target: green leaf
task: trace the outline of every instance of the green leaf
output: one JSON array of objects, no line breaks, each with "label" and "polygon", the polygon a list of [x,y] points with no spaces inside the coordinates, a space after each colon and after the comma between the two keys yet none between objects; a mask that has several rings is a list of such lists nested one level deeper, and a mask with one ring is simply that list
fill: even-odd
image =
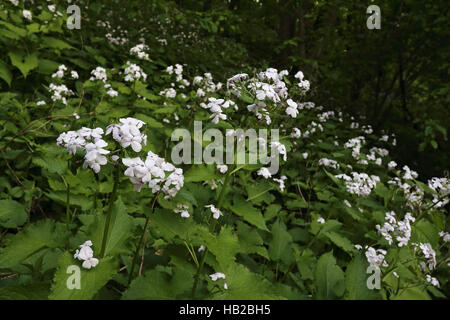
[{"label": "green leaf", "polygon": [[237,227],[238,229],[239,243],[241,251],[249,254],[256,253],[269,260],[268,250],[264,247],[264,242],[262,238],[259,234],[257,230],[238,220]]},{"label": "green leaf", "polygon": [[331,231],[329,232],[324,232],[325,236],[329,238],[334,244],[342,249],[348,253],[352,253],[356,252],[356,250],[354,246],[350,240],[340,234],[336,232]]},{"label": "green leaf", "polygon": [[201,164],[203,165],[194,165],[185,173],[184,178],[185,183],[190,182],[201,182],[207,180],[212,180],[220,178],[220,177],[217,173],[216,175],[216,170],[215,166],[211,165],[205,165]]},{"label": "green leaf", "polygon": [[60,246],[63,242],[65,235],[62,234],[55,231],[55,222],[48,220],[41,220],[24,228],[24,230],[15,235],[7,245],[0,253],[0,268],[10,268],[16,266],[32,254],[46,247],[54,248]]},{"label": "green leaf", "polygon": [[24,206],[18,202],[13,200],[0,200],[0,225],[6,228],[15,228],[22,225],[26,222],[28,217]]},{"label": "green leaf", "polygon": [[268,231],[265,221],[262,214],[260,210],[256,209],[252,204],[244,200],[245,199],[241,196],[236,193],[233,199],[233,204],[230,208],[234,213],[242,217],[246,221],[262,230]]},{"label": "green leaf", "polygon": [[240,248],[237,236],[233,232],[232,227],[228,226],[224,226],[218,235],[213,235],[206,229],[201,232],[201,235],[206,246],[210,252],[214,254],[222,270],[226,270],[235,260],[235,255],[239,252]]},{"label": "green leaf", "polygon": [[0,300],[46,300],[48,296],[49,292],[49,284],[45,283],[36,282],[25,285],[5,286],[7,287],[0,288]]},{"label": "green leaf", "polygon": [[9,56],[11,60],[12,65],[16,66],[22,73],[25,78],[30,71],[37,67],[38,67],[38,60],[37,53],[35,52],[28,55],[26,55],[21,52],[13,51],[9,53]]},{"label": "green leaf", "polygon": [[[132,230],[134,226],[133,219],[132,217],[128,215],[126,208],[120,197],[119,197],[113,205],[111,215],[110,228],[105,250],[105,256],[126,253],[130,250],[126,246],[128,240],[133,234]],[[106,214],[99,213],[101,214],[96,214],[87,228],[87,237],[93,242],[95,251],[93,252],[100,252],[106,218]]]},{"label": "green leaf", "polygon": [[12,75],[8,67],[8,65],[1,61],[0,62],[0,78],[4,80],[9,85],[7,86],[11,86],[12,76]]},{"label": "green leaf", "polygon": [[285,297],[275,294],[273,285],[261,275],[254,273],[242,265],[238,264],[233,264],[225,273],[226,277],[224,281],[227,283],[228,288],[227,290],[223,289],[223,284],[213,283],[221,288],[221,292],[214,296],[215,299],[224,300],[246,300],[251,299],[260,300],[285,299]]},{"label": "green leaf", "polygon": [[336,260],[331,251],[322,255],[318,261],[317,266],[315,272],[315,281],[317,289],[316,296],[317,299],[335,299],[341,297],[344,293],[345,288],[344,277],[344,273],[338,265],[337,267]]},{"label": "green leaf", "polygon": [[282,261],[287,264],[290,264],[294,259],[291,243],[292,245],[292,237],[289,233],[284,223],[278,218],[274,224],[273,224],[271,229],[272,235],[272,240],[269,245],[269,255],[272,260],[278,261]]},{"label": "green leaf", "polygon": [[[115,258],[111,257],[100,259],[98,265],[95,267],[90,269],[86,269],[81,266],[81,261],[75,259],[72,254],[68,252],[64,252],[61,256],[58,264],[58,268],[55,274],[49,299],[56,300],[85,300],[92,299],[97,292],[118,272],[118,265]],[[78,266],[80,271],[80,289],[69,289],[68,284],[72,280],[68,278],[75,276],[75,272],[70,273],[71,270],[67,268],[73,265]]]},{"label": "green leaf", "polygon": [[52,48],[61,50],[66,49],[72,49],[74,48],[67,43],[59,39],[54,38],[50,37],[42,37],[41,42],[42,47],[45,48]]},{"label": "green leaf", "polygon": [[194,278],[192,274],[184,269],[177,268],[165,270],[161,267],[157,267],[157,269],[148,271],[141,277],[139,277],[132,282],[128,290],[123,295],[122,299],[129,300],[143,300],[180,299],[189,297],[193,284]]},{"label": "green leaf", "polygon": [[352,300],[371,300],[375,299],[380,298],[379,293],[373,290],[368,289],[367,284],[367,280],[370,275],[366,272],[369,265],[366,259],[360,254],[357,254],[353,259],[348,265],[345,274],[345,282],[348,295],[348,298]]}]

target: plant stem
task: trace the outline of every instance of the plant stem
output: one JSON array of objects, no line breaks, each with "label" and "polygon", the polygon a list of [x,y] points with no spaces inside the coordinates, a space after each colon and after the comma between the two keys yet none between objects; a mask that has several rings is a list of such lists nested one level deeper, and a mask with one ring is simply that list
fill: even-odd
[{"label": "plant stem", "polygon": [[106,247],[110,224],[112,215],[112,211],[113,205],[116,199],[117,194],[117,190],[119,182],[119,165],[117,164],[115,169],[114,178],[114,184],[113,189],[110,200],[106,218],[104,231],[103,236],[102,245],[100,255],[101,258],[103,258],[105,254]]},{"label": "plant stem", "polygon": [[[195,299],[195,295],[199,280],[208,251],[208,248],[205,248],[204,252],[201,259],[200,264],[198,268],[196,273],[192,290],[192,299]],[[223,186],[219,195],[217,206],[217,209],[221,209],[223,204],[227,186],[229,183],[231,178],[231,174],[235,171],[229,171],[226,176]],[[216,225],[218,220],[214,220],[212,226],[212,232],[214,235]]]},{"label": "plant stem", "polygon": [[70,230],[70,223],[71,219],[70,214],[70,185],[67,182],[66,204],[66,227],[69,232]]},{"label": "plant stem", "polygon": [[155,204],[159,194],[159,191],[155,196],[152,202],[151,208],[151,212],[146,219],[145,226],[144,224],[144,229],[137,246],[133,257],[132,263],[129,274],[128,284],[130,284],[132,279],[133,274],[140,248],[142,245],[150,220],[151,215],[154,211]]}]

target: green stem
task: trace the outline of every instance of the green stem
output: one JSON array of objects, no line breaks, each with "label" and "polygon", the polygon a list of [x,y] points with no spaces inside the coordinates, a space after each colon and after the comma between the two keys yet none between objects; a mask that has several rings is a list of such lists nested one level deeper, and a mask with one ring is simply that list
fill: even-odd
[{"label": "green stem", "polygon": [[[192,299],[195,299],[195,295],[199,280],[201,272],[202,272],[205,260],[208,252],[208,248],[205,248],[204,252],[201,258],[200,264],[198,268],[196,273],[192,290]],[[219,195],[217,207],[217,209],[221,209],[223,204],[226,191],[226,189],[229,183],[231,178],[231,174],[235,172],[233,171],[229,171],[226,176],[223,186]],[[212,224],[212,233],[214,233],[217,222],[217,220],[214,220]]]},{"label": "green stem", "polygon": [[66,227],[69,232],[70,230],[70,223],[71,219],[70,214],[70,185],[67,182],[66,204]]},{"label": "green stem", "polygon": [[103,258],[105,254],[106,247],[109,231],[112,214],[112,211],[113,205],[116,199],[117,194],[117,190],[119,182],[119,165],[117,164],[115,169],[114,180],[114,184],[107,213],[104,230],[102,244],[100,255],[101,258]]},{"label": "green stem", "polygon": [[146,221],[144,225],[144,229],[142,233],[134,254],[131,267],[130,269],[128,283],[129,285],[131,282],[132,278],[139,253],[139,251],[143,243],[144,238],[149,224],[151,215],[154,211],[155,204],[159,194],[158,192],[154,197],[151,208],[151,212],[146,219]]}]

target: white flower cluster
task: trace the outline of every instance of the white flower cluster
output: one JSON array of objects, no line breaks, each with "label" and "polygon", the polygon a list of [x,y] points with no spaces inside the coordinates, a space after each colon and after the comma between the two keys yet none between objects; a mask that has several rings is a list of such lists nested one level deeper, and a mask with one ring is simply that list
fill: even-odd
[{"label": "white flower cluster", "polygon": [[417,172],[412,170],[407,166],[405,165],[403,168],[404,172],[403,179],[408,180],[412,180],[417,178],[418,177],[418,173]]},{"label": "white flower cluster", "polygon": [[[148,184],[149,188],[155,193],[162,190],[166,195],[166,197],[174,197],[184,184],[184,178],[182,169],[176,168],[170,163],[168,163],[162,158],[150,151],[149,151],[144,162],[140,157],[132,158],[123,158],[122,163],[129,168],[127,168],[124,174],[130,178],[130,180],[134,185],[134,190],[139,192],[144,185]],[[167,177],[166,176],[168,172],[172,172]]]},{"label": "white flower cluster", "polygon": [[138,44],[130,49],[130,53],[133,54],[134,54],[140,59],[149,61],[149,54],[144,51],[149,50],[149,48],[147,45],[143,44]]},{"label": "white flower cluster", "polygon": [[207,208],[211,208],[210,209],[213,214],[213,218],[215,219],[219,219],[220,216],[223,216],[222,212],[213,205],[211,204],[212,205],[208,205],[204,206]]},{"label": "white flower cluster", "polygon": [[337,169],[340,167],[338,163],[334,160],[325,158],[321,158],[318,163],[319,163],[320,166],[324,166],[332,168]]},{"label": "white flower cluster", "polygon": [[360,151],[362,146],[365,141],[365,138],[362,136],[358,136],[360,137],[353,138],[347,141],[344,145],[345,148],[351,148],[352,150],[352,154],[353,158],[357,160],[359,159]]},{"label": "white flower cluster", "polygon": [[108,144],[102,139],[103,129],[99,128],[92,129],[84,127],[76,131],[70,131],[63,133],[61,133],[57,139],[57,145],[65,147],[68,149],[70,154],[75,154],[78,149],[86,151],[85,157],[85,161],[83,165],[84,168],[89,167],[95,171],[93,172],[99,173],[102,165],[106,165],[107,161],[105,154],[109,154],[111,152],[104,149]]},{"label": "white flower cluster", "polygon": [[432,285],[436,287],[440,287],[439,281],[434,277],[432,277],[428,274],[427,273],[426,278],[427,282],[431,283]]},{"label": "white flower cluster", "polygon": [[91,71],[91,75],[92,75],[89,80],[92,81],[100,80],[101,81],[106,82],[107,78],[106,69],[105,69],[101,67],[97,67],[97,68]]},{"label": "white flower cluster", "polygon": [[67,72],[67,67],[63,64],[58,67],[58,71],[56,71],[56,72],[52,74],[52,78],[58,78],[62,79],[64,76],[66,70]]},{"label": "white flower cluster", "polygon": [[291,134],[292,139],[293,138],[297,138],[296,139],[301,137],[301,131],[297,128],[293,128],[293,130]]},{"label": "white flower cluster", "polygon": [[226,109],[230,107],[230,106],[234,106],[236,104],[234,102],[230,100],[218,99],[211,97],[208,99],[209,103],[208,104],[202,103],[201,106],[206,109],[210,109],[209,110],[212,114],[211,113],[210,119],[212,119],[212,122],[216,124],[218,123],[220,119],[225,120],[227,119],[227,116],[223,113],[222,112],[222,108]]},{"label": "white flower cluster", "polygon": [[368,261],[370,265],[377,267],[384,266],[382,267],[387,267],[388,265],[386,261],[385,260],[386,251],[382,249],[375,249],[371,247],[366,246],[366,250],[367,249],[365,253],[367,260]]},{"label": "white flower cluster", "polygon": [[177,94],[176,90],[172,88],[169,88],[165,89],[159,92],[159,95],[164,96],[167,98],[175,98]]},{"label": "white flower cluster", "polygon": [[427,260],[427,264],[424,263],[426,262],[422,262],[418,265],[423,271],[427,270],[424,268],[427,266],[430,271],[435,269],[437,264],[436,261],[436,253],[433,249],[430,243],[420,243],[419,246],[422,251],[422,253]]},{"label": "white flower cluster", "polygon": [[146,145],[147,140],[147,136],[143,133],[140,132],[140,130],[145,123],[142,121],[134,118],[128,117],[130,118],[123,118],[119,119],[120,124],[116,124],[110,125],[106,128],[106,135],[112,133],[113,139],[116,141],[124,148],[131,146],[135,152],[140,152],[143,145]]},{"label": "white flower cluster", "polygon": [[380,181],[379,177],[374,175],[370,176],[366,173],[362,173],[352,172],[352,177],[345,174],[341,174],[334,176],[344,180],[348,193],[355,194],[359,196],[368,196],[376,185],[376,183]]},{"label": "white flower cluster", "polygon": [[182,204],[178,204],[177,207],[173,211],[178,214],[181,214],[181,217],[185,218],[189,218],[190,216],[189,212],[188,211],[189,206]]},{"label": "white flower cluster", "polygon": [[435,191],[436,191],[437,195],[434,195],[432,202],[436,208],[440,208],[445,206],[445,205],[449,203],[449,199],[443,199],[445,198],[440,199],[439,197],[444,197],[450,195],[450,179],[446,178],[442,178],[434,177],[432,179],[428,181],[428,186]]},{"label": "white flower cluster", "polygon": [[395,212],[391,211],[386,213],[385,220],[387,220],[382,227],[380,225],[376,225],[376,228],[381,235],[387,240],[390,245],[393,241],[393,236],[398,242],[398,247],[406,246],[410,240],[411,234],[411,227],[410,222],[414,222],[415,218],[411,216],[411,213],[406,213],[403,220],[397,222],[395,216]]},{"label": "white flower cluster", "polygon": [[59,101],[63,103],[66,106],[67,102],[66,98],[74,94],[72,90],[68,89],[66,85],[62,84],[58,85],[51,83],[49,86],[49,92],[52,93],[52,98],[51,96],[52,101],[56,102]]},{"label": "white flower cluster", "polygon": [[125,76],[124,80],[128,82],[132,82],[143,79],[141,80],[145,81],[147,77],[147,75],[142,69],[142,68],[135,64],[133,64],[128,61],[127,66],[124,71]]},{"label": "white flower cluster", "polygon": [[304,79],[304,74],[300,71],[298,71],[294,77],[298,79],[299,79],[299,83],[297,84],[303,94],[310,90],[310,83],[308,80]]},{"label": "white flower cluster", "polygon": [[112,97],[113,98],[118,96],[118,92],[112,88],[110,84],[106,84],[105,83],[104,88],[109,90],[106,92],[108,96]]},{"label": "white flower cluster", "polygon": [[198,76],[194,77],[193,82],[194,85],[201,86],[201,87],[197,89],[197,96],[201,97],[205,95],[205,92],[209,92],[212,93],[217,91],[221,89],[223,85],[222,86],[222,82],[214,83],[211,73],[204,73],[203,78],[202,76]]},{"label": "white flower cluster", "polygon": [[82,266],[83,268],[90,269],[98,265],[99,261],[98,259],[93,257],[93,251],[91,247],[93,245],[91,241],[89,240],[80,245],[80,250],[77,249],[74,255],[74,258],[83,261]]},{"label": "white flower cluster", "polygon": [[446,232],[442,231],[439,234],[439,236],[443,238],[444,242],[450,242],[450,234]]}]

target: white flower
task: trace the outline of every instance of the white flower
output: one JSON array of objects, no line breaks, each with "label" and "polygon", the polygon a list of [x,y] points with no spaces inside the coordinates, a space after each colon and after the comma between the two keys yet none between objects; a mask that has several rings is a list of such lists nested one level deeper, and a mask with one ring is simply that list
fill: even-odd
[{"label": "white flower", "polygon": [[324,218],[321,217],[317,219],[317,222],[321,224],[324,224],[325,222]]},{"label": "white flower", "polygon": [[208,276],[211,277],[212,282],[213,281],[217,281],[219,279],[224,279],[226,278],[225,274],[221,273],[215,273]]},{"label": "white flower", "polygon": [[424,243],[420,243],[420,248],[425,258],[428,259],[428,266],[429,270],[431,270],[435,269],[436,265],[436,252],[432,249],[431,244],[427,243],[423,244]]},{"label": "white flower", "polygon": [[111,88],[107,91],[107,93],[110,97],[114,97],[118,96],[118,92],[115,90]]},{"label": "white flower", "polygon": [[89,240],[80,245],[80,250],[77,249],[75,255],[74,253],[74,258],[83,261],[82,266],[87,269],[91,269],[91,268],[96,266],[99,262],[99,260],[93,257],[93,251],[91,248],[92,244],[93,243]]},{"label": "white flower", "polygon": [[223,216],[222,212],[213,205],[211,204],[212,205],[207,205],[204,207],[210,208],[210,209],[213,214],[213,218],[215,219],[219,219],[220,216]]},{"label": "white flower", "polygon": [[432,277],[431,276],[427,274],[426,277],[427,282],[431,283],[433,286],[438,287],[440,286],[439,282],[436,278]]},{"label": "white flower", "polygon": [[149,49],[147,45],[143,44],[139,44],[134,47],[130,49],[130,53],[133,54],[137,55],[139,59],[145,60],[149,60],[149,55],[144,51]]},{"label": "white flower", "polygon": [[443,238],[444,242],[450,242],[450,234],[446,232],[442,231],[439,234],[439,236]]},{"label": "white flower", "polygon": [[387,267],[388,265],[386,261],[385,260],[385,256],[387,252],[385,250],[379,249],[375,250],[374,248],[370,247],[369,247],[366,252],[365,254],[368,261],[370,265],[377,267],[384,266],[382,267]]},{"label": "white flower", "polygon": [[147,140],[147,136],[143,133],[141,133],[139,129],[144,125],[143,121],[134,118],[128,117],[130,118],[122,118],[118,120],[122,123],[108,126],[106,132],[107,135],[112,133],[113,139],[120,143],[120,145],[124,148],[131,146],[135,152],[140,152],[143,145],[146,145]]},{"label": "white flower", "polygon": [[284,175],[279,178],[281,179],[273,178],[274,181],[279,183],[279,187],[281,192],[283,192],[285,188],[285,182],[284,182],[287,178],[288,177],[284,176]]},{"label": "white flower", "polygon": [[71,77],[74,79],[78,79],[79,77],[78,73],[75,71],[71,71]]},{"label": "white flower", "polygon": [[318,161],[319,165],[329,167],[336,169],[340,168],[339,167],[339,164],[334,160],[329,159],[325,158],[323,158]]},{"label": "white flower", "polygon": [[31,21],[32,19],[32,15],[30,11],[28,10],[23,10],[23,17]]},{"label": "white flower", "polygon": [[228,169],[228,166],[226,165],[222,165],[218,164],[217,167],[218,170],[219,168],[220,173],[226,173]]},{"label": "white flower", "polygon": [[102,148],[106,147],[108,145],[105,141],[101,139],[97,139],[95,143],[90,143],[86,144],[85,149],[86,150],[85,161],[83,165],[84,168],[89,167],[94,170],[95,173],[99,173],[101,165],[107,165],[107,160],[104,155],[111,152]]},{"label": "white flower", "polygon": [[301,136],[301,131],[297,128],[293,128],[293,130],[291,134],[291,137],[294,138],[300,138]]},{"label": "white flower", "polygon": [[388,169],[390,170],[394,169],[397,165],[398,164],[394,161],[390,161],[388,164]]},{"label": "white flower", "polygon": [[41,100],[42,101],[39,101],[35,104],[38,106],[47,104],[46,103],[46,102]]},{"label": "white flower", "polygon": [[262,176],[267,179],[271,177],[271,174],[268,168],[264,167],[263,167],[257,171],[257,175]]},{"label": "white flower", "polygon": [[276,156],[279,154],[283,155],[283,160],[285,161],[287,160],[287,156],[286,149],[285,145],[284,145],[277,141],[275,141],[270,143],[271,149],[273,152],[274,148],[276,150],[278,154],[275,154],[272,152],[272,156]]},{"label": "white flower", "polygon": [[302,154],[303,158],[306,159],[308,158],[308,154],[309,153],[305,152],[303,153]]},{"label": "white flower", "polygon": [[294,78],[296,78],[300,80],[300,81],[303,80],[304,76],[303,72],[302,71],[298,71],[295,75]]},{"label": "white flower", "polygon": [[98,265],[99,261],[97,258],[92,257],[83,261],[82,266],[83,268],[90,269]]},{"label": "white flower", "polygon": [[124,80],[128,82],[133,82],[141,79],[145,81],[147,77],[147,75],[142,69],[142,68],[136,65],[129,62],[127,62],[127,66],[124,71],[125,75],[125,76]]},{"label": "white flower", "polygon": [[105,82],[106,82],[107,78],[106,71],[107,70],[101,67],[97,67],[97,68],[91,71],[92,77],[88,80],[93,81],[99,80]]},{"label": "white flower", "polygon": [[198,250],[198,252],[201,252],[205,250],[205,246],[203,245],[201,245]]},{"label": "white flower", "polygon": [[344,202],[344,203],[347,207],[351,208],[352,206],[349,201],[345,199]]},{"label": "white flower", "polygon": [[181,217],[185,218],[189,218],[190,216],[189,212],[188,211],[188,206],[183,204],[179,204],[176,206],[178,207],[173,210],[176,214],[177,213],[181,214]]}]

